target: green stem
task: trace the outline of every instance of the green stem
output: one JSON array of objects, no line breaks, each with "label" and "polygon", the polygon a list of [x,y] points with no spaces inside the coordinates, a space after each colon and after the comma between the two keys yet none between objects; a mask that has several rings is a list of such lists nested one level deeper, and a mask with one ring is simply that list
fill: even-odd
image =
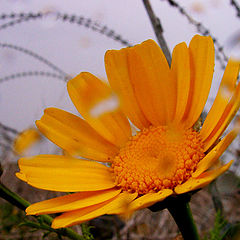
[{"label": "green stem", "polygon": [[194,220],[192,216],[191,210],[188,202],[182,201],[176,201],[175,204],[172,204],[168,206],[168,209],[175,221],[184,239],[185,240],[200,240],[197,230]]},{"label": "green stem", "polygon": [[4,199],[13,205],[21,209],[21,210],[25,210],[30,204],[29,202],[19,196],[15,193],[10,190],[4,185],[1,182],[0,187],[0,197]]},{"label": "green stem", "polygon": [[[30,204],[30,203],[15,193],[10,190],[4,185],[1,182],[0,185],[0,197],[4,199],[13,205],[21,209],[21,210],[25,210]],[[84,240],[84,237],[78,234],[71,229],[69,228],[64,228],[60,229],[53,229],[53,231],[61,235],[66,236],[71,239],[76,240]],[[50,225],[51,225],[53,218],[52,218],[48,215],[42,215],[40,216],[44,222]]]}]

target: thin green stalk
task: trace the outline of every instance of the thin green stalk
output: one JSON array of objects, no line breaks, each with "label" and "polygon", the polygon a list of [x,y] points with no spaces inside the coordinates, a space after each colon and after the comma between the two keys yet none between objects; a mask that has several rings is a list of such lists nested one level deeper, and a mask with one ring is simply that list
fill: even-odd
[{"label": "thin green stalk", "polygon": [[191,210],[188,202],[182,201],[176,201],[175,204],[172,204],[168,206],[168,209],[175,221],[184,239],[185,240],[200,240],[197,230],[194,220],[192,216]]},{"label": "thin green stalk", "polygon": [[21,210],[25,210],[30,204],[29,202],[19,196],[15,193],[8,189],[6,186],[1,183],[0,184],[0,197],[4,199],[13,205],[21,209]]},{"label": "thin green stalk", "polygon": [[[10,190],[4,185],[1,182],[0,185],[0,197],[4,199],[13,205],[21,209],[21,210],[25,210],[30,204],[30,203],[15,193]],[[71,239],[76,240],[82,240],[86,239],[82,236],[81,236],[69,228],[63,228],[59,229],[53,229],[53,231],[63,236],[66,236]],[[53,218],[52,218],[48,215],[42,215],[40,216],[43,221],[48,224],[51,225]]]}]

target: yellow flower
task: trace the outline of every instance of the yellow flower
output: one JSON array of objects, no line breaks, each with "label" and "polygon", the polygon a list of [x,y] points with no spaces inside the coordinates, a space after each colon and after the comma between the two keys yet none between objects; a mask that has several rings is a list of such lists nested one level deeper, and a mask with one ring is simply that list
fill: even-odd
[{"label": "yellow flower", "polygon": [[[196,35],[191,41],[188,48],[184,42],[179,44],[173,49],[171,69],[169,66],[159,46],[152,40],[148,40],[139,45],[124,49],[107,51],[105,58],[106,71],[111,88],[90,73],[82,73],[68,82],[68,92],[75,106],[85,120],[62,110],[54,108],[46,109],[44,115],[36,124],[42,133],[66,152],[66,156],[46,155],[41,155],[30,158],[23,158],[19,160],[20,172],[16,174],[22,180],[35,187],[48,190],[67,192],[78,192],[72,194],[34,204],[27,208],[26,212],[30,215],[65,212],[53,220],[52,227],[57,228],[69,226],[86,221],[104,214],[123,214],[127,210],[131,212],[149,206],[170,196],[184,193],[204,187],[230,167],[232,161],[223,166],[219,166],[219,158],[239,132],[239,126],[235,125],[232,131],[227,134],[222,140],[218,141],[224,131],[235,115],[240,105],[240,84],[235,85],[239,70],[239,63],[230,60],[227,66],[215,100],[200,131],[195,131],[193,127],[202,112],[210,90],[214,66],[214,46],[211,37],[204,37]],[[132,137],[132,130],[128,120],[140,130]],[[109,164],[104,165],[98,162],[104,162]]]},{"label": "yellow flower", "polygon": [[16,154],[21,155],[23,155],[26,151],[27,150],[40,140],[41,138],[40,134],[38,130],[34,128],[29,128],[25,130],[18,134],[14,142],[13,146],[13,150]]}]

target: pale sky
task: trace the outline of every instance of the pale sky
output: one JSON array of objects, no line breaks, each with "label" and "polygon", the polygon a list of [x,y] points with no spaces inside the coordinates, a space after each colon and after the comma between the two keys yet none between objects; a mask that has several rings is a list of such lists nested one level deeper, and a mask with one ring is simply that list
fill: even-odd
[{"label": "pale sky", "polygon": [[[150,38],[155,39],[153,30],[141,0],[94,0],[60,0],[46,0],[42,1],[32,0],[0,0],[1,12],[7,14],[12,13],[49,12],[48,16],[38,20],[32,20],[4,29],[0,29],[0,44],[6,43],[16,45],[32,51],[47,59],[73,77],[83,71],[88,71],[102,78],[106,78],[104,66],[104,53],[109,49],[118,49],[124,46],[116,41],[90,29],[74,23],[64,22],[56,19],[57,12],[89,18],[101,25],[113,30],[132,44],[136,44]],[[52,106],[64,109],[71,112],[76,112],[67,94],[65,82],[51,77],[35,77],[23,77],[7,81],[0,84],[0,122],[17,129],[22,130],[34,124],[35,120],[40,118],[44,108]],[[235,9],[229,5],[229,0],[204,0],[200,1],[182,0],[181,3],[188,12],[197,20],[202,22],[225,48],[228,55],[232,53],[227,49],[229,39],[236,33],[240,31],[239,24],[240,18],[237,18]],[[164,31],[164,35],[171,50],[178,43],[184,41],[188,43],[197,32],[196,28],[187,21],[186,17],[182,16],[177,9],[170,7],[166,0],[151,0],[156,15],[160,17]],[[31,57],[13,49],[0,47],[0,79],[19,72],[40,71],[55,73],[51,68]],[[210,96],[215,96],[217,88],[223,73],[216,62],[214,81]],[[12,19],[0,20],[0,26]]]}]

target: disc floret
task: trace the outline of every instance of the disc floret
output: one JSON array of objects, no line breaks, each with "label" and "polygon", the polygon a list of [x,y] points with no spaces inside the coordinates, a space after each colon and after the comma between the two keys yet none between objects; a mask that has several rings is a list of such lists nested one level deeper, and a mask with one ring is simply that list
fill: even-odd
[{"label": "disc floret", "polygon": [[151,192],[156,192],[165,189],[174,189],[174,187],[186,181],[196,169],[198,163],[204,156],[203,147],[203,143],[198,132],[192,129],[182,130],[178,130],[165,126],[152,127],[143,130],[129,140],[125,146],[121,149],[119,154],[115,157],[111,166],[114,173],[116,184],[124,190],[131,192],[138,192],[138,194],[145,194]]}]

